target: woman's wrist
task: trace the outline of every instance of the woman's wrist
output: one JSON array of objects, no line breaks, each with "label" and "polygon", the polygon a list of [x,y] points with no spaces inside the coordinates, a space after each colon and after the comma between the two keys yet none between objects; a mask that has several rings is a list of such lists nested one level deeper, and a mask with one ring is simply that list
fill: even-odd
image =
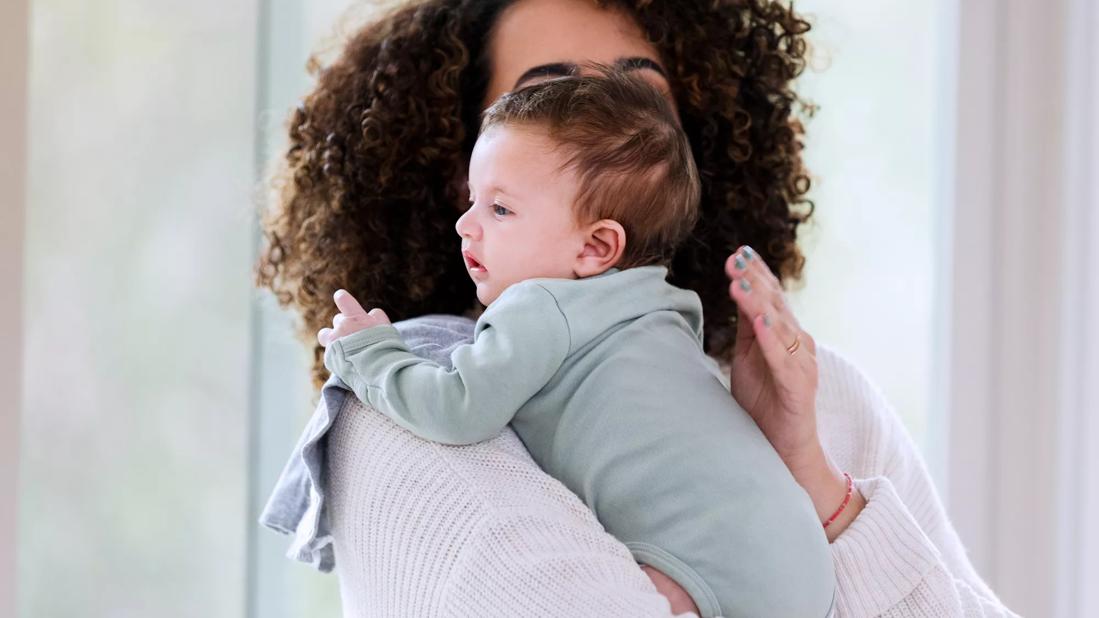
[{"label": "woman's wrist", "polygon": [[837,468],[820,446],[795,458],[791,457],[785,460],[795,479],[809,496],[823,526],[824,522],[831,520],[830,524],[824,530],[829,542],[834,541],[854,520],[867,502],[856,488],[845,506],[837,513],[848,494],[848,483],[843,471]]}]

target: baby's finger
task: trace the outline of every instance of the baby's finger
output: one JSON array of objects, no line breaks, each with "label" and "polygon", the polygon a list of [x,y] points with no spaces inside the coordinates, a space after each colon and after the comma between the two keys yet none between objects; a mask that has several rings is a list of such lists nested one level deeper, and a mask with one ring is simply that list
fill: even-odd
[{"label": "baby's finger", "polygon": [[361,305],[350,293],[343,289],[339,289],[334,294],[334,300],[340,311],[350,317],[361,316],[366,315],[366,311]]},{"label": "baby's finger", "polygon": [[319,330],[317,335],[318,343],[324,347],[326,347],[331,342],[332,338],[332,329],[327,328],[323,328]]},{"label": "baby's finger", "polygon": [[373,324],[391,324],[391,323],[386,313],[382,309],[378,308],[374,308],[369,312],[368,316],[373,318]]}]

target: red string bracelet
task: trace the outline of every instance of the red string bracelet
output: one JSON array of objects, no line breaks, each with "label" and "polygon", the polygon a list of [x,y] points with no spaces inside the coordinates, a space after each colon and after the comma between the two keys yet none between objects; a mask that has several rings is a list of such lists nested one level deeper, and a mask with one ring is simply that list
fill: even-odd
[{"label": "red string bracelet", "polygon": [[847,472],[843,472],[846,481],[847,489],[845,497],[838,509],[834,512],[828,520],[823,523],[823,527],[826,528],[842,513],[848,504],[853,494],[853,481],[851,476]]}]

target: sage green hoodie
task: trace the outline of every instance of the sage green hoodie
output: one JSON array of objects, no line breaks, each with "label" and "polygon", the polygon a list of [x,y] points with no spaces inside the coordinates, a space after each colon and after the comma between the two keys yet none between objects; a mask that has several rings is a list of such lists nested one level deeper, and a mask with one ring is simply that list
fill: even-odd
[{"label": "sage green hoodie", "polygon": [[335,340],[325,351],[325,364],[363,401],[422,438],[448,444],[470,444],[493,437],[510,423],[538,464],[574,492],[591,508],[607,531],[626,544],[638,562],[651,565],[675,580],[690,594],[704,616],[827,616],[834,606],[835,581],[831,553],[813,505],[754,422],[725,389],[703,350],[702,308],[696,293],[667,284],[665,266],[648,266],[607,272],[587,279],[531,279],[510,286],[476,322],[473,342],[454,349],[452,370],[410,353],[392,325],[373,327]]}]

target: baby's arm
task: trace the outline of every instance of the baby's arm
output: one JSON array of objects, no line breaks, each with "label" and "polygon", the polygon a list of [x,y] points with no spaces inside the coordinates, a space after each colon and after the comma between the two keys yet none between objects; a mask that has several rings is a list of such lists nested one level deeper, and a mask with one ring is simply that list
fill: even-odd
[{"label": "baby's arm", "polygon": [[506,426],[518,409],[547,383],[560,366],[569,350],[568,326],[554,299],[541,285],[520,283],[512,286],[485,312],[478,322],[473,343],[458,347],[452,355],[453,370],[411,353],[393,326],[384,323],[334,340],[325,349],[325,366],[344,381],[364,403],[368,403],[403,427],[426,439],[449,444],[472,444],[495,436]]}]

